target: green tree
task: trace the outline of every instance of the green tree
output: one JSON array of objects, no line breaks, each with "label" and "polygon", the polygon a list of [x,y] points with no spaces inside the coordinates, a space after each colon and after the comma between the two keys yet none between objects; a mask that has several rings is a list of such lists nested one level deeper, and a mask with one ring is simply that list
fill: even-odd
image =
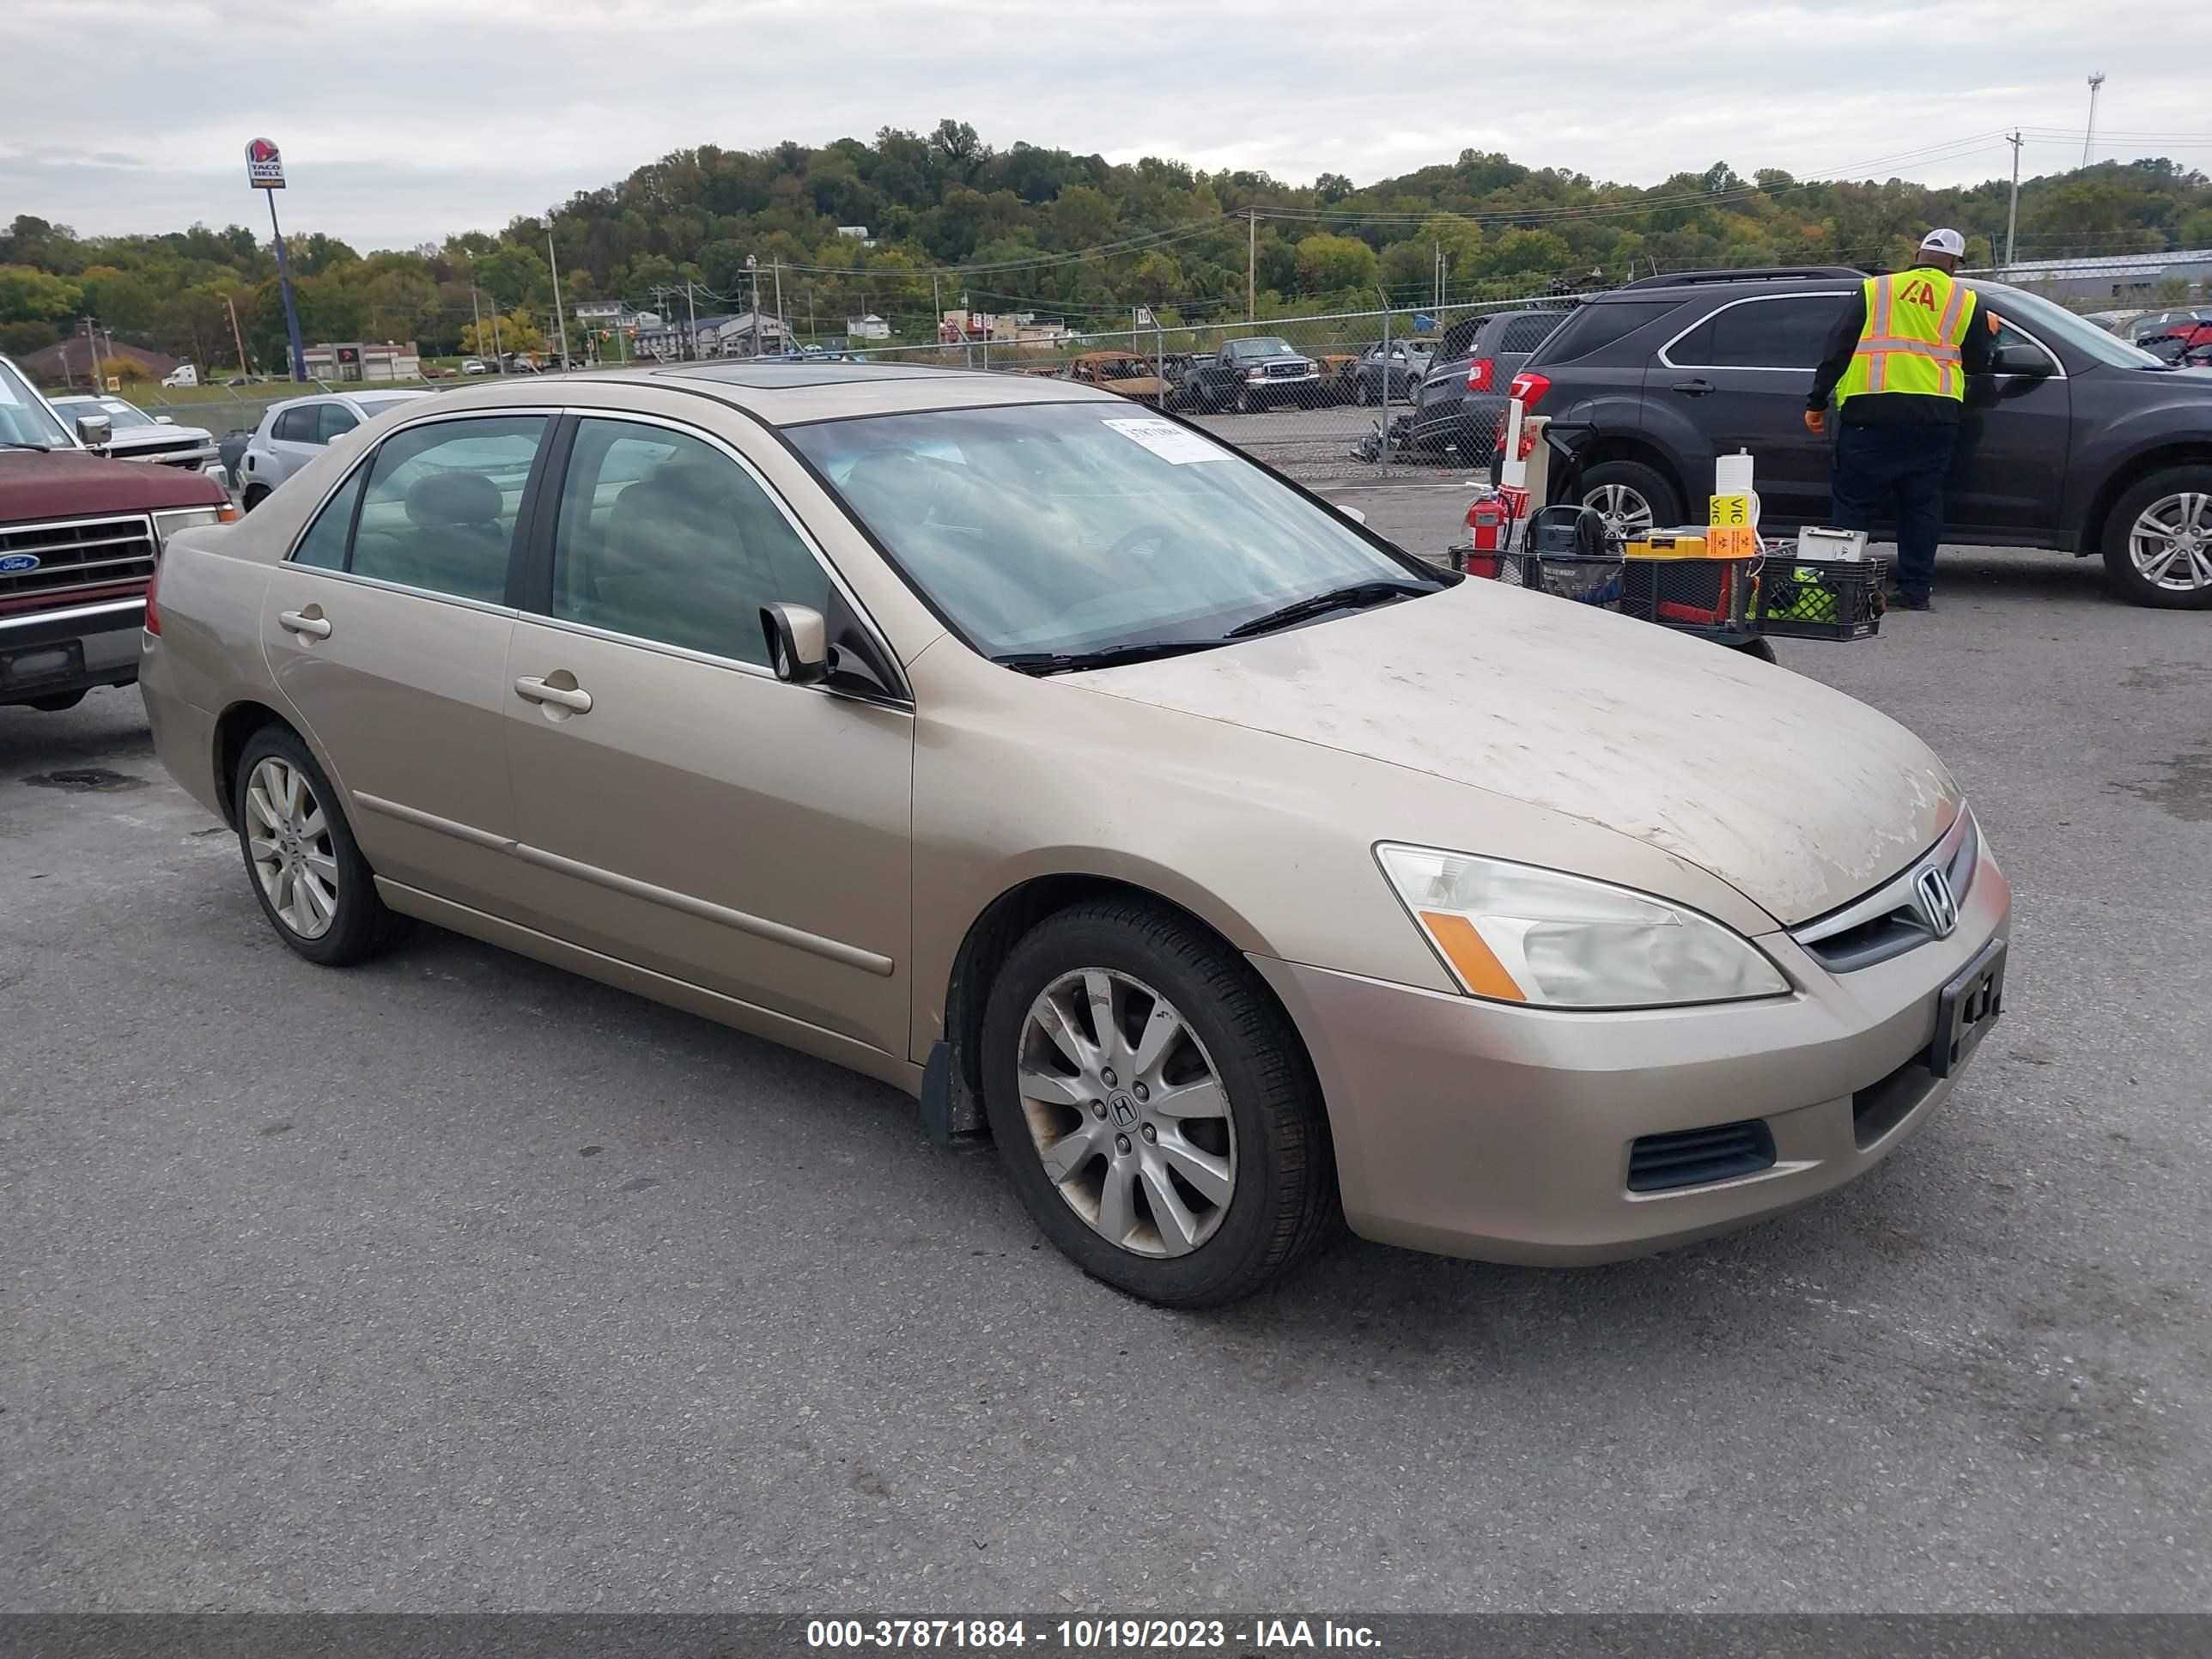
[{"label": "green tree", "polygon": [[1296,246],[1295,259],[1297,276],[1305,291],[1317,294],[1374,287],[1380,274],[1378,256],[1368,244],[1353,238],[1323,233],[1303,237]]},{"label": "green tree", "polygon": [[82,302],[82,285],[28,265],[0,264],[0,323],[54,323],[79,311]]}]

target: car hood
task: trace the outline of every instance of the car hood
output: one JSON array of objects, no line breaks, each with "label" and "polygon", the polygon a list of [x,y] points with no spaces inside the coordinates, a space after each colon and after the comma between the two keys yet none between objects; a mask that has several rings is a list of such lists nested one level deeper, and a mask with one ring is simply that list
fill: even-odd
[{"label": "car hood", "polygon": [[1607,827],[1697,865],[1729,884],[1783,923],[1792,926],[1849,902],[1891,876],[1937,839],[1955,813],[1959,789],[1939,758],[1912,733],[1877,711],[1816,682],[1700,640],[1491,581],[1470,579],[1451,590],[1203,653],[1079,676],[1079,684],[1097,692],[1370,757]]},{"label": "car hood", "polygon": [[112,433],[109,447],[112,449],[149,448],[179,445],[207,444],[213,441],[213,434],[206,429],[188,425],[159,425],[126,428]]},{"label": "car hood", "polygon": [[33,451],[0,450],[0,525],[32,520],[220,504],[228,499],[216,483],[201,474],[178,468],[150,465],[98,456],[77,450]]}]

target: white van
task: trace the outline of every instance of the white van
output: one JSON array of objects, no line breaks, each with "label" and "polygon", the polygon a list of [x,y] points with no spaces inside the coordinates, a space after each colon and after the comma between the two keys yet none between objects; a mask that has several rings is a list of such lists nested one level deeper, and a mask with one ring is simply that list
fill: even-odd
[{"label": "white van", "polygon": [[199,383],[196,367],[190,363],[181,364],[163,378],[161,383],[164,387],[196,387]]}]

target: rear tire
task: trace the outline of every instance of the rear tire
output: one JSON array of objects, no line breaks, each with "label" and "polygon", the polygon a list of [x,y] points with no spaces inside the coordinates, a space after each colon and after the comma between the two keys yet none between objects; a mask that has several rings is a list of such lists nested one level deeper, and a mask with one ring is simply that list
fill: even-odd
[{"label": "rear tire", "polygon": [[1684,509],[1680,492],[1669,480],[1650,465],[1631,461],[1607,461],[1583,471],[1577,489],[1582,504],[1595,507],[1607,518],[1609,530],[1634,532],[1668,527],[1681,523]]},{"label": "rear tire", "polygon": [[[1187,919],[1140,899],[1104,899],[1079,904],[1044,920],[1016,945],[993,983],[985,1014],[981,1073],[992,1135],[1014,1189],[1042,1232],[1082,1270],[1139,1298],[1184,1309],[1236,1301],[1281,1274],[1331,1231],[1340,1214],[1323,1103],[1297,1030],[1243,961]],[[1164,1208],[1152,1193],[1170,1170],[1176,1176]],[[1071,1028],[1054,1009],[1073,1009]]]},{"label": "rear tire", "polygon": [[2132,604],[2154,608],[2194,610],[2212,608],[2212,465],[2198,464],[2165,469],[2145,478],[2121,496],[2105,524],[2103,553],[2109,582],[2117,595]]},{"label": "rear tire", "polygon": [[301,956],[322,966],[346,966],[365,960],[385,948],[399,933],[402,921],[383,904],[332,787],[301,738],[286,726],[264,725],[248,739],[240,757],[234,786],[240,849],[253,893],[278,937]]}]

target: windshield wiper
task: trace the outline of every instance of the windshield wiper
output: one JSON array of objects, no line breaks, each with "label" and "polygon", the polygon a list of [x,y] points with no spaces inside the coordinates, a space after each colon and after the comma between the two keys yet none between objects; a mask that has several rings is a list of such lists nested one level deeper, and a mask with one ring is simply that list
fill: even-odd
[{"label": "windshield wiper", "polygon": [[1175,656],[1214,648],[1226,642],[1224,639],[1165,641],[1127,644],[1078,653],[1018,653],[994,656],[990,660],[1018,672],[1037,677],[1107,667]]},{"label": "windshield wiper", "polygon": [[1237,639],[1269,632],[1338,610],[1366,607],[1395,599],[1423,595],[1440,590],[1437,587],[1408,580],[1375,580],[1347,586],[1297,600],[1231,629],[1227,637]]},{"label": "windshield wiper", "polygon": [[13,441],[0,441],[0,448],[21,449],[34,451],[38,453],[52,453],[52,446],[39,443]]}]

